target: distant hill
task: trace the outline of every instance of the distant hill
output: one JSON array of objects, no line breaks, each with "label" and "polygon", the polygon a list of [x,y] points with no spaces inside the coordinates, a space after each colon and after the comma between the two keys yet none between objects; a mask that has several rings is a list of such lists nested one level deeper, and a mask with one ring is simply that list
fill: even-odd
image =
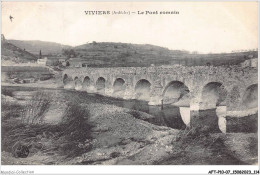
[{"label": "distant hill", "polygon": [[[12,40],[6,40],[6,43],[4,47],[4,54],[11,55],[18,57],[20,55],[23,59],[32,60],[38,57],[39,52],[41,49],[42,55],[46,55],[50,59],[58,60],[58,59],[71,56],[72,55],[63,55],[62,49],[71,50],[66,53],[75,53],[76,59],[81,61],[92,67],[124,67],[128,66],[137,67],[146,67],[152,64],[157,66],[164,65],[170,65],[179,64],[188,66],[209,65],[232,65],[239,64],[244,61],[251,58],[258,58],[258,51],[250,51],[231,53],[209,54],[204,54],[190,53],[189,51],[181,50],[171,50],[167,48],[146,44],[112,43],[114,42],[93,42],[73,47],[52,42],[38,41]],[[20,54],[14,53],[15,48],[10,48],[12,45],[21,49],[18,50],[22,50]],[[23,55],[25,54],[29,55],[26,59]],[[9,53],[7,48],[12,51]]]},{"label": "distant hill", "polygon": [[90,65],[97,66],[101,65],[106,66],[146,66],[152,64],[170,64],[174,56],[187,54],[187,51],[173,51],[162,47],[150,45],[140,45],[136,44],[118,43],[109,43],[103,42],[105,43],[94,43],[81,45],[74,48],[74,49],[78,56]]},{"label": "distant hill", "polygon": [[234,53],[210,54],[203,54],[189,53],[188,51],[174,50],[170,50],[166,48],[161,47],[152,45],[130,44],[124,43],[120,43],[100,42],[102,43],[93,42],[93,43],[81,45],[73,48],[80,59],[92,67],[99,67],[134,66],[149,66],[152,64],[160,66],[161,65],[169,65],[178,64],[190,66],[205,65],[231,65],[238,64],[242,62],[247,59],[254,57],[258,57],[257,51],[240,52]]},{"label": "distant hill", "polygon": [[41,41],[35,40],[8,40],[8,42],[13,44],[22,49],[24,49],[29,52],[35,55],[38,55],[40,50],[41,50],[43,55],[58,54],[60,54],[61,53],[63,48],[71,48],[71,46],[63,45],[58,43],[52,42]]},{"label": "distant hill", "polygon": [[19,63],[26,62],[36,61],[37,59],[38,58],[34,55],[6,41],[2,41],[1,44],[1,55],[2,61],[11,61]]}]

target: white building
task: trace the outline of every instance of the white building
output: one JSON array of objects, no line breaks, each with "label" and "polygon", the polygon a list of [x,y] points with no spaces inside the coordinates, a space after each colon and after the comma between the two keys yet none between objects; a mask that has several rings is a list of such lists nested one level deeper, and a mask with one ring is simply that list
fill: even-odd
[{"label": "white building", "polygon": [[37,64],[44,65],[46,65],[48,59],[47,58],[46,56],[45,58],[41,59],[37,59]]},{"label": "white building", "polygon": [[258,63],[258,58],[253,58],[251,59],[246,60],[240,64],[242,65],[240,66],[245,67],[257,67]]},{"label": "white building", "polygon": [[251,59],[251,67],[257,67],[258,65],[258,58],[253,58],[255,59]]}]

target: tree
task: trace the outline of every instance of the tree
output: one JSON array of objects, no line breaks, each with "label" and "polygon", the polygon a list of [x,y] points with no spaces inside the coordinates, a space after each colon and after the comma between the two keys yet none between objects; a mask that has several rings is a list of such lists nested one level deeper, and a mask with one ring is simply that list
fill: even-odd
[{"label": "tree", "polygon": [[66,61],[65,66],[68,66],[66,67],[70,66],[70,65],[69,61]]},{"label": "tree", "polygon": [[63,49],[62,52],[62,54],[68,58],[75,58],[77,54],[76,53],[73,49]]},{"label": "tree", "polygon": [[40,49],[39,55],[39,59],[41,59],[42,58],[42,54]]}]

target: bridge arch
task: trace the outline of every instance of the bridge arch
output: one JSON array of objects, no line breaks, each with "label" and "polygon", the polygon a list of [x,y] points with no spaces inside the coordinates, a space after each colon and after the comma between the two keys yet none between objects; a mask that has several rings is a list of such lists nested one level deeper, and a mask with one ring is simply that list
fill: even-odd
[{"label": "bridge arch", "polygon": [[242,106],[244,106],[248,109],[254,108],[258,107],[258,84],[255,84],[248,86],[245,91],[242,98]]},{"label": "bridge arch", "polygon": [[142,79],[138,81],[135,86],[135,98],[140,100],[149,101],[150,99],[151,84],[148,80],[144,79]]},{"label": "bridge arch", "polygon": [[113,95],[117,96],[121,96],[124,95],[125,89],[126,89],[125,84],[125,80],[122,78],[118,78],[114,81],[113,86]]},{"label": "bridge arch", "polygon": [[77,75],[74,79],[75,86],[74,84],[75,88],[75,90],[81,90],[82,88],[82,83],[80,79],[79,77],[78,79]]},{"label": "bridge arch", "polygon": [[91,85],[91,80],[89,76],[85,76],[82,83],[82,89],[87,91],[88,93],[89,88]]},{"label": "bridge arch", "polygon": [[202,91],[200,107],[203,109],[211,109],[215,108],[221,104],[221,103],[225,101],[227,95],[227,91],[222,83],[218,82],[209,82],[203,87]]},{"label": "bridge arch", "polygon": [[63,75],[63,80],[64,88],[69,89],[73,89],[74,87],[74,83],[73,78],[69,76],[66,74]]},{"label": "bridge arch", "polygon": [[163,91],[163,98],[164,104],[170,104],[175,103],[175,105],[182,106],[190,106],[190,93],[189,89],[183,82],[179,81],[173,81],[169,82]]},{"label": "bridge arch", "polygon": [[66,73],[65,75],[64,73],[63,77],[62,81],[63,79],[63,84],[65,84],[69,79],[69,77]]},{"label": "bridge arch", "polygon": [[104,77],[99,77],[96,82],[96,88],[98,93],[105,93],[105,85],[106,81]]}]

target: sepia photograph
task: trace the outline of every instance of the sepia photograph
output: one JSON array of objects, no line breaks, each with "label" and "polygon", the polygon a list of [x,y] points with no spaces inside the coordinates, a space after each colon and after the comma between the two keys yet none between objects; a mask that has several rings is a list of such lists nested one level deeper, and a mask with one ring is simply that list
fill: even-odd
[{"label": "sepia photograph", "polygon": [[[203,173],[207,174],[219,174],[219,169],[225,174],[259,174],[258,159],[258,9],[258,1],[220,2],[96,2],[91,1],[81,2],[66,1],[62,2],[10,1],[1,1],[1,166],[10,168],[22,165],[56,165],[80,165],[73,168],[108,165],[132,165],[127,167],[132,170],[135,165],[142,165],[149,169],[147,165],[151,165],[155,168],[159,165],[171,165],[172,169],[178,165],[184,165],[185,173],[190,165],[220,165]],[[2,174],[37,174],[37,170],[19,168],[21,169],[12,171],[4,168]],[[235,169],[224,169],[221,165],[236,165]],[[237,165],[251,165],[253,169],[241,167]]]}]

